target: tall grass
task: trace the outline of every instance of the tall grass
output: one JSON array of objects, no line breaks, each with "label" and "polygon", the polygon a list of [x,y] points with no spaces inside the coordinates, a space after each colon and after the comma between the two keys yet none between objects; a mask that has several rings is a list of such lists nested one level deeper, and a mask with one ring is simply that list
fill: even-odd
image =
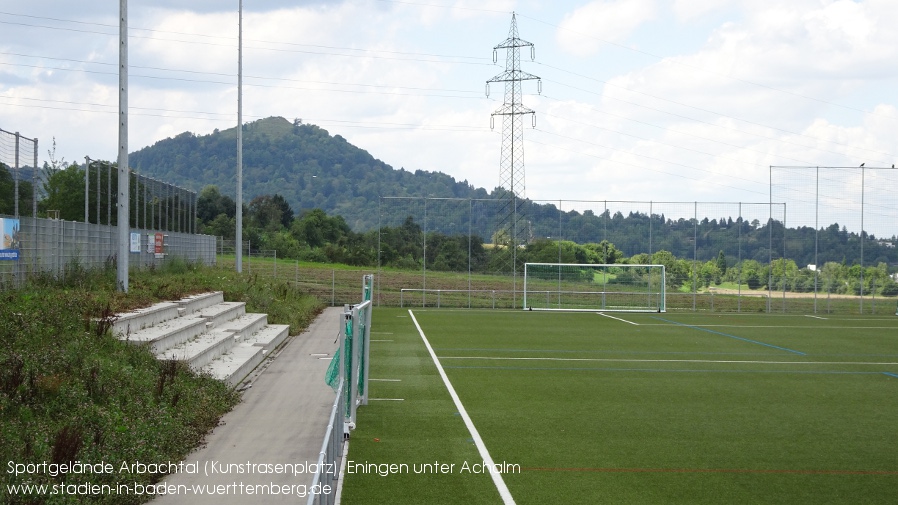
[{"label": "tall grass", "polygon": [[[0,460],[5,464],[0,479],[0,503],[140,503],[147,497],[100,494],[92,496],[25,496],[8,494],[6,484],[77,484],[88,481],[95,484],[156,483],[164,476],[160,474],[119,473],[121,463],[178,461],[185,457],[241,398],[222,382],[197,374],[181,363],[157,361],[147,348],[116,340],[109,330],[114,313],[210,290],[223,290],[228,301],[247,301],[247,311],[268,312],[270,322],[289,324],[294,335],[314,318],[322,304],[282,282],[174,260],[157,269],[131,273],[128,294],[116,291],[114,266],[90,271],[72,263],[60,277],[36,276],[19,289],[0,293]],[[6,472],[8,463],[66,463],[74,461],[114,463],[115,473],[92,475],[38,473],[16,476]]]}]

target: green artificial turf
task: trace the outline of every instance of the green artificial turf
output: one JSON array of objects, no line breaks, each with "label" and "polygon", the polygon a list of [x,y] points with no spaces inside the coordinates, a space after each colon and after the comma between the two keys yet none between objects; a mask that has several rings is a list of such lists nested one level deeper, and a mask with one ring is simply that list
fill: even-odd
[{"label": "green artificial turf", "polygon": [[[611,314],[504,311],[418,310],[413,311],[492,457],[520,468],[502,476],[516,503],[892,503],[898,489],[898,459],[893,447],[898,434],[898,317],[811,317],[788,315]],[[370,393],[373,398],[403,398],[399,401],[374,401],[359,410],[358,429],[353,433],[348,460],[383,463],[455,462],[457,471],[448,474],[346,475],[343,503],[500,503],[499,495],[489,475],[458,473],[459,464],[481,460],[407,310],[377,308],[374,313],[370,368],[372,378],[393,378],[401,382],[371,382]]]}]

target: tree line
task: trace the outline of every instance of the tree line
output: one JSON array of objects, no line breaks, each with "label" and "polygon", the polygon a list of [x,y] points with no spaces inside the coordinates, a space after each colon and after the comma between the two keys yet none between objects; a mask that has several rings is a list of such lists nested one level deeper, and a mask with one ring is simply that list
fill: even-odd
[{"label": "tree line", "polygon": [[[600,264],[665,264],[668,288],[690,290],[725,285],[742,285],[750,289],[767,289],[800,292],[825,292],[845,294],[876,293],[888,296],[898,295],[898,284],[891,278],[888,263],[880,262],[865,266],[834,261],[824,262],[817,271],[803,267],[793,259],[778,257],[771,261],[749,257],[737,258],[720,249],[711,259],[701,260],[680,256],[663,249],[650,253],[644,252],[628,255],[610,241],[578,243],[570,240],[534,239],[525,244],[511,244],[500,231],[489,238],[491,242],[476,234],[427,231],[410,215],[400,224],[362,232],[353,231],[341,215],[329,215],[320,209],[307,210],[296,215],[281,195],[257,196],[245,206],[243,237],[254,249],[275,250],[279,258],[374,267],[379,265],[401,269],[483,273],[509,273],[513,250],[518,262]],[[198,219],[201,232],[234,239],[236,202],[213,186],[208,186],[201,191],[198,202]]]},{"label": "tree line", "polygon": [[[884,241],[868,234],[858,235],[835,223],[816,231],[809,227],[785,228],[777,220],[766,223],[731,218],[692,220],[642,214],[562,212],[550,206],[532,206],[530,239],[524,244],[510,245],[500,232],[489,235],[489,226],[496,216],[439,201],[432,202],[430,212],[444,225],[422,229],[420,208],[398,206],[387,210],[385,221],[399,224],[357,231],[341,216],[314,207],[296,214],[285,197],[278,193],[255,196],[244,208],[244,240],[255,249],[276,250],[279,257],[362,266],[382,265],[399,268],[452,271],[510,272],[513,250],[518,262],[609,263],[665,263],[671,287],[704,287],[741,281],[749,287],[809,291],[816,289],[837,293],[890,292],[893,282],[889,275],[898,262],[895,236]],[[84,212],[84,170],[77,166],[54,162],[53,167],[45,164],[39,216],[56,209],[61,219],[82,221]],[[194,228],[203,233],[234,239],[236,202],[212,184],[202,189],[196,203],[197,219]],[[13,179],[8,168],[0,166],[0,214],[12,214]],[[169,213],[184,203],[157,197],[158,210],[149,226],[158,227],[170,219],[182,227],[184,222]],[[101,162],[90,165],[92,185],[98,176],[102,185],[117,185],[117,178],[107,181],[108,168]],[[32,188],[30,181],[19,180],[20,211],[31,208]],[[572,239],[549,238],[545,223],[560,221]],[[92,222],[105,222],[105,213],[97,217],[93,201],[88,209]],[[819,254],[816,270],[805,267],[814,264],[815,240]],[[862,269],[859,244],[862,239],[866,247]],[[141,191],[136,179],[131,193]],[[132,211],[132,225],[137,226],[136,213]],[[115,224],[116,213],[112,213],[110,224]],[[376,222],[378,215],[365,217]]]}]

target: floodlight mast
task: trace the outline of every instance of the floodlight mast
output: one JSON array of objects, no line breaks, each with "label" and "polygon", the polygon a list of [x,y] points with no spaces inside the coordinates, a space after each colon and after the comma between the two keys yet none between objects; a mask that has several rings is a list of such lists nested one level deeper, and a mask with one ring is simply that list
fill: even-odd
[{"label": "floodlight mast", "polygon": [[486,93],[489,97],[489,84],[495,82],[505,83],[504,104],[492,114],[490,120],[493,129],[495,116],[502,116],[502,142],[500,160],[500,186],[508,190],[503,197],[506,201],[500,212],[505,213],[500,218],[509,236],[512,255],[512,270],[514,278],[514,290],[516,298],[518,265],[517,250],[520,245],[527,242],[524,232],[524,227],[519,225],[524,218],[523,210],[519,205],[519,200],[525,198],[525,182],[523,136],[523,115],[531,115],[533,128],[535,128],[535,112],[522,104],[522,82],[526,80],[537,80],[537,91],[541,93],[541,81],[539,77],[521,70],[520,48],[529,47],[532,61],[535,57],[535,50],[533,44],[519,38],[515,14],[513,12],[508,38],[493,48],[493,62],[497,61],[498,49],[506,49],[506,70],[486,82]]},{"label": "floodlight mast", "polygon": [[130,236],[129,200],[130,194],[129,190],[130,176],[128,163],[128,17],[127,12],[128,0],[120,0],[119,102],[119,124],[118,169],[117,230],[118,241],[117,254],[117,284],[118,290],[127,293],[129,281],[128,276],[130,247],[129,249]]},{"label": "floodlight mast", "polygon": [[243,223],[242,206],[243,196],[242,191],[243,187],[242,164],[242,147],[243,142],[242,133],[242,9],[243,1],[239,0],[238,27],[238,103],[237,150],[237,161],[236,176],[237,180],[236,195],[236,218],[235,249],[235,264],[237,273],[242,273],[242,233]]}]

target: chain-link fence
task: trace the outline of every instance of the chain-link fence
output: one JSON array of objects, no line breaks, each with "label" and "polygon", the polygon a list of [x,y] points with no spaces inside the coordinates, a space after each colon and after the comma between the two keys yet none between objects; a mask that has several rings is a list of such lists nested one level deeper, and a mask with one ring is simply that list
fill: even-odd
[{"label": "chain-link fence", "polygon": [[[38,139],[25,137],[17,132],[10,132],[0,129],[0,196],[0,214],[6,214],[14,216],[27,215],[37,218],[37,207],[39,186],[38,159]],[[10,188],[2,188],[7,184]],[[7,195],[11,198],[7,201]]]},{"label": "chain-link fence", "polygon": [[[250,275],[274,278],[288,282],[316,297],[324,303],[333,306],[358,303],[360,295],[359,283],[364,276],[374,274],[376,268],[355,268],[342,265],[319,264],[284,258],[278,258],[276,251],[254,249],[253,242],[245,240],[243,244],[243,272]],[[235,268],[235,241],[217,237],[217,264],[226,268]]]},{"label": "chain-link fence", "polygon": [[[146,176],[132,170],[129,173],[129,217],[131,226],[157,230],[190,233],[196,233],[197,192]],[[86,157],[83,167],[77,167],[78,176],[84,179],[83,188],[65,188],[76,192],[68,198],[83,202],[83,222],[115,225],[117,221],[118,187],[118,179],[115,164],[106,161],[92,160]],[[80,208],[76,217],[72,209],[67,206],[62,210],[64,219],[82,220]],[[55,200],[47,204],[51,206],[61,202]]]},{"label": "chain-link fence", "polygon": [[[59,276],[65,273],[66,269],[79,268],[89,269],[106,267],[114,262],[117,254],[117,227],[52,219],[21,217],[17,219],[0,217],[0,222],[16,223],[15,243],[16,259],[0,261],[0,290],[18,286],[31,274],[48,273]],[[175,257],[194,263],[214,264],[216,260],[216,237],[212,236],[132,228],[131,233],[136,235],[136,251],[130,252],[129,265],[139,268],[156,265]]]},{"label": "chain-link fence", "polygon": [[[378,304],[394,305],[520,308],[523,261],[571,263],[591,262],[612,263],[628,257],[631,261],[665,263],[668,271],[668,310],[767,312],[865,311],[870,312],[894,310],[894,298],[882,301],[892,293],[884,287],[885,281],[863,293],[840,293],[823,291],[814,284],[816,266],[801,262],[804,251],[791,237],[798,232],[787,226],[787,203],[590,201],[529,201],[521,204],[527,229],[525,243],[514,243],[502,226],[498,200],[414,198],[382,198],[380,204],[380,232],[378,238]],[[825,306],[817,303],[823,292],[827,298]],[[516,251],[517,263],[508,259]],[[577,255],[592,254],[588,260]]]},{"label": "chain-link fence", "polygon": [[[38,168],[38,140],[0,129],[0,215],[44,217],[97,224],[117,225],[118,178],[115,163],[86,158],[83,165],[63,163],[55,167]],[[131,169],[129,173],[130,189],[130,227],[189,233],[196,233],[197,192],[145,176]]]},{"label": "chain-link fence", "polygon": [[790,290],[815,293],[813,310],[828,310],[835,299],[854,298],[858,312],[873,313],[877,307],[894,308],[894,296],[898,295],[898,276],[894,273],[898,264],[898,170],[892,168],[862,166],[856,167],[770,166],[770,199],[789,202],[789,220],[792,224],[786,238],[786,256],[794,260],[798,269],[804,267],[806,275],[801,276],[793,272],[790,277],[805,280],[806,285],[790,286]]}]

